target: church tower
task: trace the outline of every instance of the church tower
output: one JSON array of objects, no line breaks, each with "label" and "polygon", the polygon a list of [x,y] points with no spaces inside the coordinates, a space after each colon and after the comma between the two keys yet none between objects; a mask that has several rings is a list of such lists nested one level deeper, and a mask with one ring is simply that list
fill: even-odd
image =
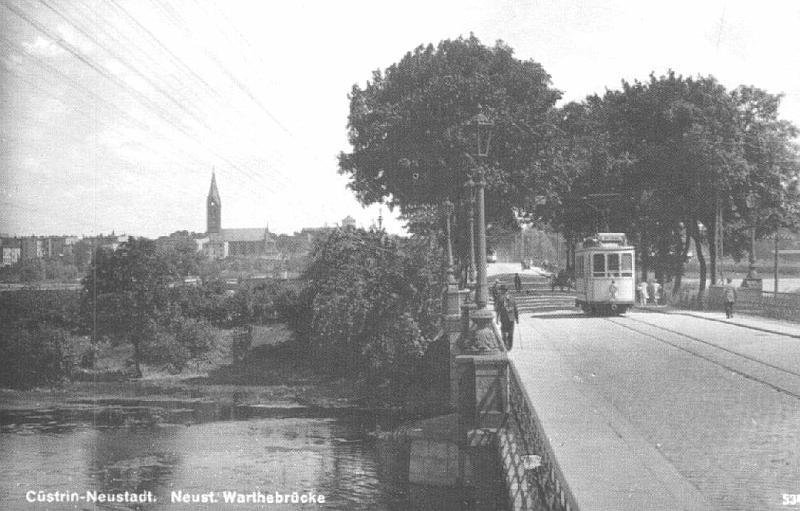
[{"label": "church tower", "polygon": [[215,179],[215,174],[213,171],[210,188],[207,198],[207,233],[220,233],[221,229],[221,202]]}]

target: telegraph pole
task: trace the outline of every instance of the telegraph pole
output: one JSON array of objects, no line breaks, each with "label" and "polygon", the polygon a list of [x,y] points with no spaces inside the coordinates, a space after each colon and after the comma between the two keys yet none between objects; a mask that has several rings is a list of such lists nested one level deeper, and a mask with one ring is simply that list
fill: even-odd
[{"label": "telegraph pole", "polygon": [[778,293],[779,265],[779,252],[778,248],[779,240],[779,233],[777,229],[776,230],[774,240],[774,293]]}]

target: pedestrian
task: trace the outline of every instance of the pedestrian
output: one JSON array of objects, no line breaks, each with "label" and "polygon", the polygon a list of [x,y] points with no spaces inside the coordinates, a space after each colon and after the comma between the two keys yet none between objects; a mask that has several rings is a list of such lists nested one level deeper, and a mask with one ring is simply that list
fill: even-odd
[{"label": "pedestrian", "polygon": [[500,280],[496,278],[490,289],[490,294],[492,298],[495,310],[497,310],[500,290],[499,291],[500,285]]},{"label": "pedestrian", "polygon": [[518,310],[517,305],[514,299],[508,292],[507,286],[501,284],[500,289],[500,296],[498,305],[496,309],[498,317],[500,321],[502,339],[507,350],[511,350],[513,345],[514,325],[519,323]]},{"label": "pedestrian", "polygon": [[647,285],[645,281],[641,281],[637,286],[639,302],[639,306],[646,306],[648,298],[647,289]]},{"label": "pedestrian", "polygon": [[732,284],[732,278],[727,278],[724,288],[725,307],[726,317],[729,319],[733,317],[733,310],[734,304],[736,300],[737,295],[735,287]]},{"label": "pedestrian", "polygon": [[647,284],[647,294],[648,304],[652,299],[654,302],[655,298],[655,287],[653,281],[654,280],[648,280],[646,286]]},{"label": "pedestrian", "polygon": [[522,282],[519,273],[516,273],[514,277],[514,283],[515,289],[517,292],[521,292],[522,288]]},{"label": "pedestrian", "polygon": [[614,302],[617,300],[618,287],[616,285],[614,280],[612,278],[612,280],[608,288],[609,301]]},{"label": "pedestrian", "polygon": [[661,284],[657,281],[656,280],[653,284],[653,291],[654,297],[653,295],[654,303],[659,306],[662,302],[661,297],[662,299],[662,289]]}]

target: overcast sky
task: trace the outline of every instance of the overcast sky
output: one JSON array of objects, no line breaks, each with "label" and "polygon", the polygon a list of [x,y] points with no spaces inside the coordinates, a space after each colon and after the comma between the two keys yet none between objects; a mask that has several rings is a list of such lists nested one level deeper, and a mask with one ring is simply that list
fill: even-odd
[{"label": "overcast sky", "polygon": [[[156,237],[176,230],[205,231],[205,201],[214,167],[223,203],[223,227],[269,226],[274,232],[291,232],[304,227],[338,223],[348,213],[366,227],[378,216],[378,207],[361,209],[337,173],[336,154],[346,149],[347,94],[354,83],[363,85],[374,69],[385,68],[419,45],[473,33],[488,45],[500,38],[513,48],[518,58],[539,61],[568,101],[619,86],[621,79],[645,79],[652,70],[659,74],[670,68],[684,75],[713,75],[730,89],[744,83],[785,94],[781,115],[800,126],[800,1],[701,1],[527,0],[378,1],[160,0],[0,0],[0,234],[87,234],[112,231]],[[388,227],[395,232],[400,225],[384,210]]]}]

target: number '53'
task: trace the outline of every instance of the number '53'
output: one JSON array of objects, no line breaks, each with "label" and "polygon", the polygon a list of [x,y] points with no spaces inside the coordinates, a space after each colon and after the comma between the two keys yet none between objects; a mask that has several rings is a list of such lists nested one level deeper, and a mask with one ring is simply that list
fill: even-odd
[{"label": "number '53'", "polygon": [[800,505],[800,494],[782,494],[783,500],[782,505]]}]

